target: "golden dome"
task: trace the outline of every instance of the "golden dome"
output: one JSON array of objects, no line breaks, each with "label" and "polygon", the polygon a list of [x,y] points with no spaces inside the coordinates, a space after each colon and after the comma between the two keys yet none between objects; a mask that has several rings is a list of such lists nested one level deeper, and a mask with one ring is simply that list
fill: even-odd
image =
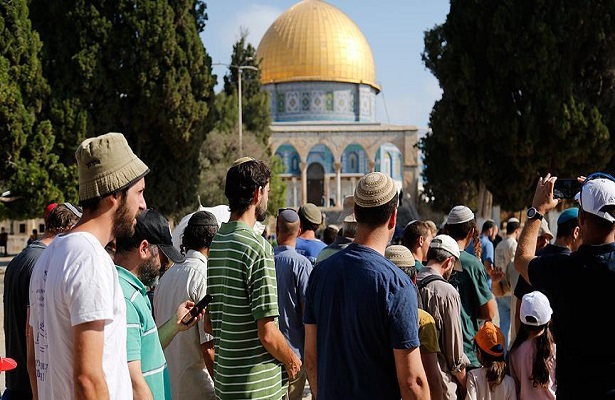
[{"label": "golden dome", "polygon": [[260,69],[263,84],[285,82],[312,81],[330,81],[368,84],[379,91],[376,79],[374,59],[368,43],[360,30],[354,22],[340,10],[322,0],[302,0],[285,12],[272,24],[263,37],[256,52],[257,58],[261,60]]}]

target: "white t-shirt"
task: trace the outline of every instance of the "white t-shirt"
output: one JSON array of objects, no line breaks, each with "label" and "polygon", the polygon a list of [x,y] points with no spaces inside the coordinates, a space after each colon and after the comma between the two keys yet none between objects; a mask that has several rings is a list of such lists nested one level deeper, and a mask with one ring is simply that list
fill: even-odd
[{"label": "white t-shirt", "polygon": [[[172,399],[195,399],[206,400],[215,398],[214,383],[208,372],[202,355],[201,344],[210,341],[214,338],[204,331],[203,320],[189,330],[178,334],[164,350],[170,375],[172,394]],[[186,254],[186,259],[184,263],[173,265],[160,279],[154,293],[154,310],[156,323],[159,327],[176,314],[177,308],[183,301],[190,300],[196,303],[206,294],[207,284],[207,258],[199,252],[190,249]]]},{"label": "white t-shirt", "polygon": [[466,384],[467,386],[467,391],[465,400],[517,400],[516,389],[514,381],[512,377],[506,374],[499,385],[495,386],[494,391],[490,390],[485,368],[478,368],[468,371]]},{"label": "white t-shirt", "polygon": [[88,233],[79,232],[57,236],[41,255],[33,270],[30,285],[30,324],[33,328],[39,400],[61,400],[73,398],[73,326],[92,321],[105,320],[103,357],[102,364],[109,393],[111,399],[132,399],[132,388],[127,365],[126,346],[126,314],[125,303],[113,261],[95,237]]}]

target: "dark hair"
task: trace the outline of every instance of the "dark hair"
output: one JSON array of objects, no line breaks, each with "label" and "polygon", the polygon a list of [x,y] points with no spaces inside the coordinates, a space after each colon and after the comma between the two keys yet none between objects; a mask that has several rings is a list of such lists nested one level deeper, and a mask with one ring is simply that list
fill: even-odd
[{"label": "dark hair", "polygon": [[135,184],[139,181],[135,180],[132,184],[125,188],[112,192],[106,194],[102,196],[86,200],[80,201],[79,204],[83,210],[88,210],[94,212],[98,210],[101,201],[106,197],[120,193],[124,198],[127,194],[127,191]]},{"label": "dark hair", "polygon": [[503,380],[507,373],[507,365],[503,354],[499,356],[494,356],[486,352],[477,345],[475,340],[475,348],[478,354],[478,358],[486,372],[486,376],[490,390],[493,391],[496,386],[502,383]]},{"label": "dark hair", "polygon": [[529,338],[529,332],[539,332],[544,330],[543,334],[536,336],[533,340],[534,358],[532,362],[532,369],[530,377],[533,387],[546,387],[549,382],[551,365],[554,360],[554,356],[552,352],[552,345],[554,341],[551,329],[550,320],[547,324],[538,326],[528,325],[521,322],[521,328],[517,333],[510,350],[513,351]]},{"label": "dark hair", "polygon": [[263,161],[251,159],[231,167],[227,172],[225,184],[225,195],[229,202],[229,208],[231,212],[235,212],[242,214],[249,208],[255,191],[265,187],[271,178],[271,170]]},{"label": "dark hair", "polygon": [[584,217],[590,225],[592,230],[598,234],[603,236],[607,235],[615,228],[615,224],[605,219],[594,214],[588,212],[580,208],[578,212],[583,213]]},{"label": "dark hair", "polygon": [[447,259],[453,255],[449,252],[443,249],[437,248],[431,248],[431,246],[428,250],[427,255],[426,257],[428,262],[431,260],[433,260],[439,263],[443,262]]},{"label": "dark hair", "polygon": [[513,233],[520,227],[520,223],[515,221],[511,221],[513,222],[508,222],[506,225],[506,231],[507,235],[509,235]]},{"label": "dark hair", "polygon": [[79,217],[72,211],[68,207],[63,204],[58,204],[48,215],[45,221],[46,226],[45,227],[48,234],[56,235],[60,233],[65,232],[72,228],[79,220]]},{"label": "dark hair", "polygon": [[403,232],[402,244],[408,248],[411,249],[416,245],[419,238],[428,236],[431,232],[431,230],[428,223],[424,221],[414,221],[406,225]]},{"label": "dark hair", "polygon": [[578,225],[578,220],[577,218],[573,218],[561,224],[557,224],[557,232],[556,236],[557,238],[566,237],[570,236]]},{"label": "dark hair", "polygon": [[374,228],[382,225],[388,221],[396,208],[398,204],[398,194],[396,193],[390,201],[382,205],[375,207],[362,207],[355,203],[354,211],[357,222]]},{"label": "dark hair", "polygon": [[308,221],[306,217],[301,213],[298,213],[301,225],[302,231],[310,230],[315,231],[319,228],[320,224],[318,224]]},{"label": "dark hair", "polygon": [[486,220],[483,224],[482,229],[482,233],[484,233],[493,228],[497,226],[496,225],[494,221],[490,220]]},{"label": "dark hair", "polygon": [[218,226],[204,225],[192,225],[188,224],[183,233],[181,247],[182,254],[186,254],[187,250],[199,250],[210,247],[212,241],[218,230]]},{"label": "dark hair", "polygon": [[334,242],[337,235],[339,231],[340,230],[335,227],[331,226],[327,226],[323,233],[323,242],[327,244],[328,245]]},{"label": "dark hair", "polygon": [[469,232],[474,228],[473,240],[475,255],[477,258],[481,259],[481,255],[482,251],[480,242],[480,238],[478,233],[476,220],[472,218],[472,220],[465,222],[457,224],[446,224],[443,231],[457,241],[457,240],[461,240],[466,238]]}]

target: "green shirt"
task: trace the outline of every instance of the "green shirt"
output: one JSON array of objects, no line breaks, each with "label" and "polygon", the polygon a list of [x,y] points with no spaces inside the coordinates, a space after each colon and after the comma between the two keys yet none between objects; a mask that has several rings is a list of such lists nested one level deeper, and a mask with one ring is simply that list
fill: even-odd
[{"label": "green shirt", "polygon": [[257,320],[267,317],[278,317],[276,274],[272,247],[263,237],[255,233],[251,227],[242,222],[234,221],[223,224],[214,238],[210,247],[207,275],[208,292],[214,297],[208,309],[213,328],[215,349],[214,384],[217,399],[281,399],[287,392],[287,375],[282,365],[262,346],[257,329]]},{"label": "green shirt", "polygon": [[171,399],[170,379],[165,357],[160,342],[156,325],[153,318],[151,304],[146,292],[146,288],[138,278],[130,272],[119,266],[115,266],[118,272],[119,282],[123,292],[126,304],[127,328],[127,361],[140,360],[143,376],[153,395],[155,400],[167,400]]},{"label": "green shirt", "polygon": [[449,281],[458,290],[461,300],[461,318],[463,334],[464,350],[470,361],[472,366],[477,367],[481,365],[478,360],[474,348],[473,339],[480,327],[479,323],[480,307],[488,302],[493,296],[488,281],[488,275],[481,261],[476,257],[462,250],[460,256],[463,272],[454,270]]}]

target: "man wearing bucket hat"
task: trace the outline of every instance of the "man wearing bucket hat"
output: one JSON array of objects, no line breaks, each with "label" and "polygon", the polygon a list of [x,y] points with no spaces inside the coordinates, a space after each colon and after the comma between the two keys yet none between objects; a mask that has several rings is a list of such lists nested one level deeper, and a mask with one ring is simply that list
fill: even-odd
[{"label": "man wearing bucket hat", "polygon": [[[560,201],[553,197],[553,188],[557,178],[549,174],[539,179],[528,216],[520,237],[514,263],[517,270],[535,289],[548,294],[553,312],[553,323],[557,336],[556,393],[558,399],[588,398],[595,399],[615,399],[615,342],[602,340],[598,348],[586,344],[596,342],[596,333],[578,320],[581,315],[584,321],[603,321],[606,313],[615,308],[615,298],[612,293],[615,286],[615,178],[605,173],[595,173],[586,177],[579,177],[580,190],[575,197],[579,204],[578,217],[579,231],[584,243],[571,255],[559,254],[535,257],[535,245],[540,223],[546,213],[554,209]],[[591,299],[592,306],[588,306],[586,301],[571,301],[571,293],[577,299]]]},{"label": "man wearing bucket hat", "polygon": [[137,214],[147,207],[143,195],[145,187],[144,177],[150,170],[132,151],[123,135],[119,133],[109,133],[84,140],[77,149],[76,156],[79,175],[79,200],[84,212],[79,222],[69,233],[57,237],[41,255],[33,270],[30,287],[30,324],[33,328],[38,394],[40,399],[77,398],[81,399],[132,398],[132,389],[127,365],[126,346],[126,308],[116,269],[104,246],[116,237],[133,235]]},{"label": "man wearing bucket hat", "polygon": [[371,398],[386,399],[415,398],[420,399],[429,398],[429,389],[420,356],[418,330],[417,295],[415,286],[404,272],[384,257],[385,250],[394,233],[397,214],[398,194],[393,179],[380,172],[372,172],[360,178],[354,193],[354,212],[357,223],[357,233],[353,243],[319,263],[311,273],[308,285],[304,318],[306,336],[305,343],[305,362],[311,389],[317,398]]}]

